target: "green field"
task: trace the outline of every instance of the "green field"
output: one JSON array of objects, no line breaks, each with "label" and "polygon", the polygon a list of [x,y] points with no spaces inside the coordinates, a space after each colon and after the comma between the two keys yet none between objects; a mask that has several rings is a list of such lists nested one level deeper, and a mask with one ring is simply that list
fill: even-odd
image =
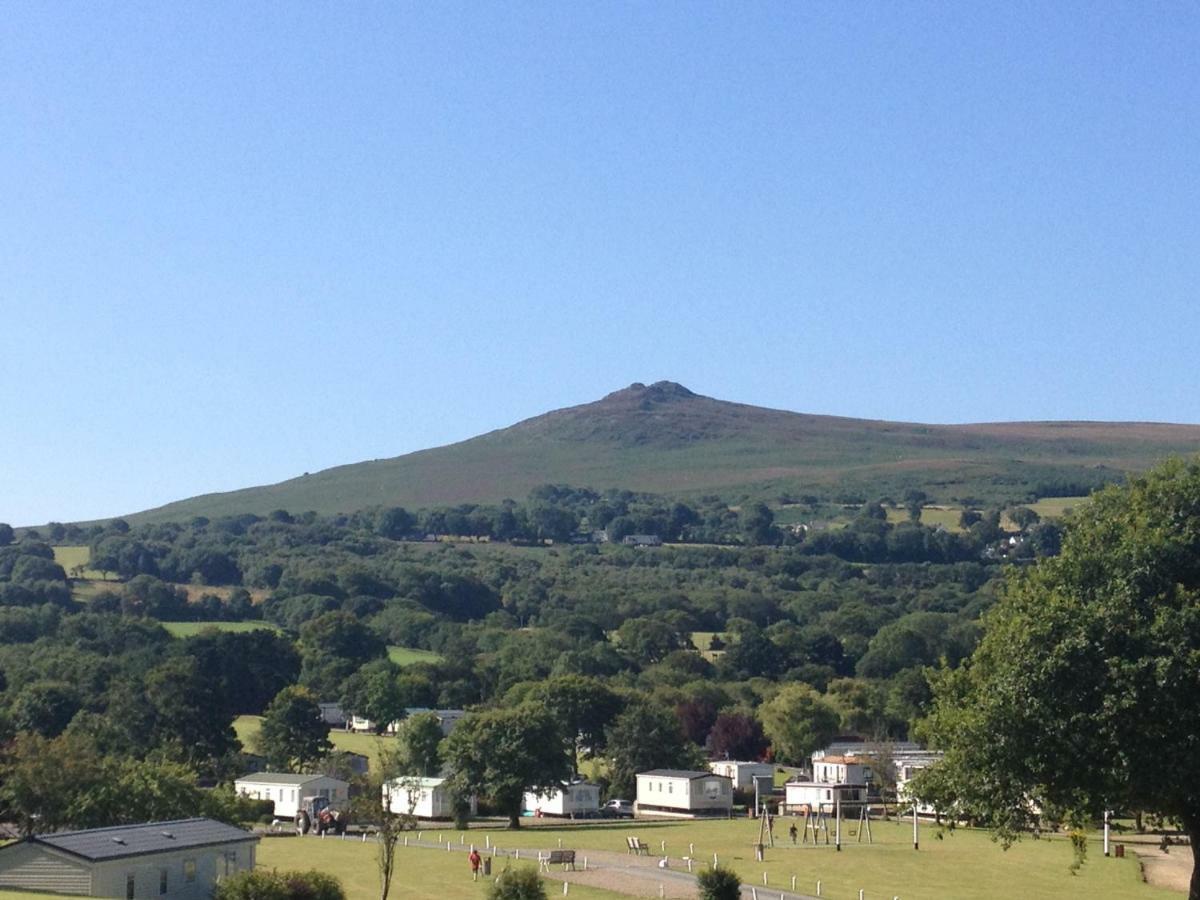
[{"label": "green field", "polygon": [[[931,528],[940,526],[949,531],[955,532],[960,531],[959,520],[963,510],[958,507],[925,506],[922,510],[920,523]],[[897,524],[909,521],[908,511],[902,507],[889,508],[886,509],[888,523]]]},{"label": "green field", "polygon": [[279,631],[278,627],[272,623],[261,621],[227,622],[192,622],[161,622],[162,626],[175,637],[181,638],[193,636],[209,630],[225,632],[249,632],[259,630],[268,630]]},{"label": "green field", "polygon": [[[372,771],[376,771],[379,765],[380,753],[395,741],[394,737],[348,732],[335,729],[330,731],[329,740],[339,750],[363,754],[369,758]],[[253,742],[261,727],[261,717],[243,715],[234,719],[234,730],[245,749],[253,751]]]},{"label": "green field", "polygon": [[688,854],[691,843],[697,860],[711,860],[714,851],[722,863],[734,867],[744,882],[761,885],[764,870],[770,887],[788,889],[792,875],[797,876],[797,890],[813,893],[817,879],[822,881],[822,896],[836,900],[853,900],[861,888],[872,898],[900,896],[906,900],[1003,900],[1013,895],[1017,885],[1023,900],[1167,900],[1179,895],[1143,884],[1137,859],[1103,859],[1098,840],[1091,841],[1087,860],[1077,876],[1070,874],[1071,850],[1066,839],[1026,839],[1005,850],[986,833],[965,828],[946,833],[938,840],[936,826],[922,824],[919,853],[912,850],[910,823],[872,822],[874,844],[857,843],[856,823],[843,823],[843,852],[837,853],[832,845],[786,847],[789,818],[779,818],[776,825],[777,847],[767,850],[765,863],[755,862],[752,847],[758,837],[758,822],[745,819],[678,823],[644,821],[562,828],[530,827],[517,832],[472,830],[469,837],[479,846],[486,835],[502,848],[553,848],[561,837],[565,848],[622,852],[626,835],[637,835],[659,853],[662,840],[674,861]]},{"label": "green field", "polygon": [[426,650],[394,646],[388,646],[388,658],[397,665],[405,666],[417,663],[435,663],[440,662],[442,658],[439,654]]},{"label": "green field", "polygon": [[[265,839],[260,843],[257,856],[258,866],[282,871],[316,869],[338,876],[346,890],[348,900],[376,900],[379,895],[379,877],[376,865],[375,845],[356,841],[321,840],[317,838],[278,837]],[[449,853],[428,849],[399,846],[397,850],[397,862],[390,897],[403,900],[481,900],[485,895],[489,880],[472,882],[465,854],[461,852]],[[572,884],[569,896],[590,900],[618,900],[622,895],[594,888]],[[562,891],[556,882],[550,882],[548,893],[552,897]]]},{"label": "green field", "polygon": [[1028,506],[1044,519],[1050,519],[1061,518],[1065,513],[1073,508],[1077,508],[1087,501],[1088,497],[1045,497]]},{"label": "green field", "polygon": [[[90,557],[90,548],[86,546],[55,546],[53,549],[55,561],[62,567],[69,577],[93,580],[105,580],[105,576],[101,573],[87,567]],[[75,575],[72,570],[77,566],[83,567],[80,573]],[[113,580],[117,577],[114,573],[108,573]]]},{"label": "green field", "polygon": [[[822,881],[822,896],[836,900],[854,900],[860,888],[871,898],[899,896],[907,900],[1001,900],[1012,895],[1018,885],[1022,900],[1138,900],[1165,900],[1179,895],[1142,884],[1136,859],[1103,859],[1097,842],[1091,844],[1088,859],[1078,875],[1070,875],[1071,847],[1062,839],[1023,840],[1006,851],[983,832],[961,829],[938,838],[935,826],[922,825],[920,852],[911,850],[911,827],[906,823],[873,823],[874,844],[857,843],[854,825],[843,823],[843,853],[825,845],[767,849],[765,863],[754,862],[752,847],[758,833],[757,821],[724,820],[713,822],[660,823],[643,822],[552,828],[525,828],[518,832],[472,829],[467,839],[480,846],[487,840],[504,848],[541,849],[556,847],[560,837],[565,848],[622,852],[626,835],[636,834],[658,852],[663,840],[676,868],[694,843],[694,858],[708,861],[715,851],[722,863],[734,867],[744,882],[761,885],[764,870],[770,887],[787,890],[795,874],[799,891],[815,892],[816,880]],[[351,898],[367,897],[377,884],[370,844],[299,839],[264,840],[259,857],[262,864],[284,868],[315,866],[343,877]],[[482,889],[468,881],[462,855],[410,848],[400,850],[400,897],[474,897]],[[779,819],[775,831],[785,843],[787,819]],[[572,885],[571,896],[585,889]]]}]

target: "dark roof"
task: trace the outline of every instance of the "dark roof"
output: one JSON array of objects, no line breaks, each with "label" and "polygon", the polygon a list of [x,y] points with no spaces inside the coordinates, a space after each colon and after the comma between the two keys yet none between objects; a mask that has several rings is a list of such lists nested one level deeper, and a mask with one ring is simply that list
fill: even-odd
[{"label": "dark roof", "polygon": [[96,861],[233,843],[259,840],[258,836],[239,828],[206,818],[187,819],[38,835],[28,839],[32,843],[42,844],[89,861]]},{"label": "dark roof", "polygon": [[725,778],[729,781],[728,776],[716,774],[710,771],[677,770],[667,769],[657,769],[644,772],[636,773],[640,776],[649,776],[673,778],[685,778],[692,780],[703,778]]}]

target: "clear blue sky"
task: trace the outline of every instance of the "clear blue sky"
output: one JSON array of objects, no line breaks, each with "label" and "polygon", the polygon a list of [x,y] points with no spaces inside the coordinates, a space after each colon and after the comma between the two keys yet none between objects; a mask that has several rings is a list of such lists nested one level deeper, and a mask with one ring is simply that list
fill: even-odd
[{"label": "clear blue sky", "polygon": [[1200,422],[1197,339],[1200,334],[1200,6],[1188,3],[410,3],[25,3],[7,3],[0,18],[0,520],[18,524],[112,516],[203,492],[282,480],[309,470],[451,442],[636,382],[671,378],[710,396],[794,410],[931,422],[1079,418]]}]

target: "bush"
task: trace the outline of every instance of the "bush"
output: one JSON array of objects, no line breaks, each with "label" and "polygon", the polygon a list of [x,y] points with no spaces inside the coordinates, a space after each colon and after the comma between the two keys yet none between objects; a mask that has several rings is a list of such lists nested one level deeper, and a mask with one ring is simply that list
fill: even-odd
[{"label": "bush", "polygon": [[314,871],[271,872],[256,870],[242,872],[225,879],[216,885],[213,894],[213,900],[347,900],[339,879],[325,873]]},{"label": "bush", "polygon": [[488,900],[546,900],[547,896],[544,885],[536,869],[528,866],[516,869],[506,869],[499,874],[488,890],[487,896]]},{"label": "bush", "polygon": [[740,900],[740,878],[733,870],[718,865],[701,872],[698,877],[699,893],[700,900]]}]

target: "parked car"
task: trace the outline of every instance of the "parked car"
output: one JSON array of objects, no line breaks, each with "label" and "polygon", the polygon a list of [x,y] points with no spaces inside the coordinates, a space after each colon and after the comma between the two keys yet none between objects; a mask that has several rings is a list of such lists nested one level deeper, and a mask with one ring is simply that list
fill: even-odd
[{"label": "parked car", "polygon": [[605,817],[614,818],[634,818],[634,806],[630,801],[622,799],[612,799],[606,803],[602,809],[602,813]]}]

